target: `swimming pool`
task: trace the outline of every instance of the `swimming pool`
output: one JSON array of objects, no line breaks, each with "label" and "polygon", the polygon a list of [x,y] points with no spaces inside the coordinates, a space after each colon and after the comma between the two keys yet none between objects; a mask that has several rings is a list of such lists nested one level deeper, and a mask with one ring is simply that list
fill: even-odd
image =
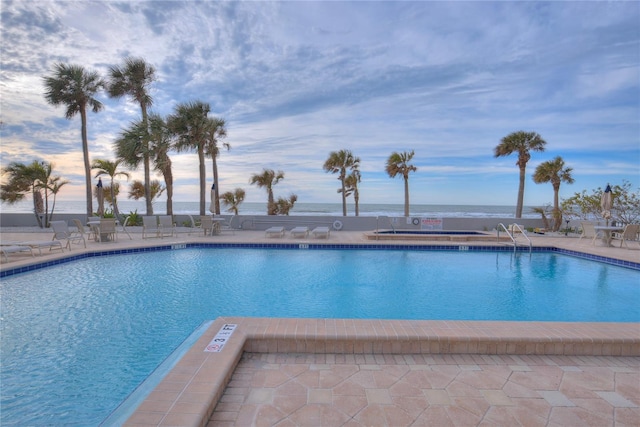
[{"label": "swimming pool", "polygon": [[425,235],[444,235],[485,236],[489,235],[493,237],[493,234],[477,231],[458,231],[436,230],[385,230],[383,231],[378,231],[377,234],[385,235],[388,234],[402,234]]},{"label": "swimming pool", "polygon": [[350,250],[187,249],[92,258],[3,279],[2,284],[2,425],[67,424],[98,425],[151,371],[203,321],[226,315],[242,316],[455,319],[611,321],[640,321],[638,271],[551,253],[477,252]]}]

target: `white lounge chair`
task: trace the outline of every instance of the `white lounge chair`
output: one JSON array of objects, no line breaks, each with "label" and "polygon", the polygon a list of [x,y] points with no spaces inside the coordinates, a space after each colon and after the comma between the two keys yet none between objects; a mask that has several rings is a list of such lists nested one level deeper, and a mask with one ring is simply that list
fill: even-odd
[{"label": "white lounge chair", "polygon": [[591,244],[595,246],[595,241],[600,235],[600,231],[595,230],[595,225],[590,222],[581,222],[582,232],[578,240],[578,244],[582,238],[591,239]]},{"label": "white lounge chair", "polygon": [[143,228],[142,235],[143,239],[151,237],[159,237],[160,230],[156,216],[143,216]]},{"label": "white lounge chair", "polygon": [[220,233],[226,231],[230,231],[234,236],[235,232],[235,228],[234,225],[238,218],[235,214],[232,217],[226,220],[221,221],[218,223],[219,231]]},{"label": "white lounge chair", "polygon": [[112,218],[101,218],[99,227],[98,231],[100,239],[100,242],[109,241],[110,237],[113,241],[117,241],[117,235],[116,220]]},{"label": "white lounge chair", "polygon": [[175,225],[173,222],[171,215],[158,215],[159,227],[159,233],[158,233],[161,238],[166,237],[171,237],[175,236]]},{"label": "white lounge chair", "polygon": [[49,248],[50,251],[54,249],[59,249],[64,252],[61,240],[52,240],[50,241],[26,241],[18,242],[17,245],[22,246],[28,246],[32,249],[37,249],[39,254],[42,255],[42,248]]},{"label": "white lounge chair", "polygon": [[127,216],[124,221],[121,228],[122,228],[122,232],[123,232],[131,239],[129,240],[133,240],[126,227],[129,225],[129,220],[131,217],[132,216]]},{"label": "white lounge chair", "polygon": [[74,224],[76,228],[78,233],[84,236],[86,232],[88,237],[84,240],[90,239],[92,235],[91,227],[88,228],[88,231],[79,219],[71,219]]},{"label": "white lounge chair", "polygon": [[202,215],[201,217],[200,215],[200,227],[202,230],[205,237],[208,233],[211,237],[214,233],[214,229],[215,225],[211,216],[206,215]]},{"label": "white lounge chair", "polygon": [[192,215],[189,214],[188,216],[190,221],[190,226],[185,227],[188,228],[187,233],[189,235],[190,235],[199,228],[196,224],[196,222]]},{"label": "white lounge chair", "polygon": [[297,226],[299,227],[294,227],[291,231],[290,229],[290,234],[293,238],[298,237],[308,237],[309,233],[309,228],[305,226]]},{"label": "white lounge chair", "polygon": [[71,243],[78,243],[78,245],[81,241],[86,249],[86,243],[83,232],[82,234],[78,231],[70,231],[68,225],[66,221],[52,221],[50,224],[54,234],[52,241],[62,241],[66,240],[66,244],[65,247],[71,250]]},{"label": "white lounge chair", "polygon": [[12,253],[27,252],[29,252],[33,258],[34,255],[31,247],[22,245],[2,245],[1,247],[0,245],[0,250],[2,253],[6,261],[8,261],[8,255]]},{"label": "white lounge chair", "polygon": [[321,237],[328,238],[330,237],[330,229],[331,228],[322,226],[323,227],[317,227],[313,229],[312,233],[315,238]]},{"label": "white lounge chair", "polygon": [[640,244],[639,236],[640,228],[640,224],[627,224],[624,229],[621,233],[613,233],[611,237],[612,240],[620,240],[620,249],[624,243],[628,250],[629,248],[627,242],[635,242]]},{"label": "white lounge chair", "polygon": [[285,233],[285,228],[282,226],[274,226],[265,230],[265,237],[269,237],[273,236],[278,237],[283,237]]}]

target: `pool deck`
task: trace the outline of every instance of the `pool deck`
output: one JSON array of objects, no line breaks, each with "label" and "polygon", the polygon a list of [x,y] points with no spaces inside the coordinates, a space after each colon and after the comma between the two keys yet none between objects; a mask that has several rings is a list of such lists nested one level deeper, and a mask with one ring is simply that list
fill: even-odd
[{"label": "pool deck", "polygon": [[[583,426],[640,426],[640,323],[619,323],[419,321],[334,319],[233,318],[217,318],[125,423],[129,426],[314,426],[318,425],[341,426],[464,426],[470,425]],[[71,254],[182,243],[281,243],[376,244],[362,232],[332,231],[329,239],[278,237],[266,237],[264,231],[240,231],[205,237],[183,232],[172,238],[142,240],[140,228],[128,228],[133,240],[121,233],[117,242],[98,243],[88,240],[86,249],[73,244]],[[636,263],[640,262],[640,245],[633,243],[631,249],[607,247],[572,237],[533,235],[533,245],[566,249]],[[69,250],[49,252],[46,248],[41,256],[15,252],[0,264],[2,270],[69,256]],[[13,241],[42,241],[51,239],[51,233],[33,229],[0,228],[1,243]],[[387,245],[458,245],[489,246],[504,245],[495,241],[456,242],[396,240],[378,242]],[[238,325],[220,353],[203,351],[225,324]]]}]

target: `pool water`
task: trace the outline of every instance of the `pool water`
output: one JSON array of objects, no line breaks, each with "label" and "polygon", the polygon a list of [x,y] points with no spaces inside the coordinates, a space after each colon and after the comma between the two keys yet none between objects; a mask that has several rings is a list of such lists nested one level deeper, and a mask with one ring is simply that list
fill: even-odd
[{"label": "pool water", "polygon": [[475,252],[356,250],[187,249],[96,257],[5,278],[1,284],[1,425],[98,425],[201,323],[221,316],[310,317],[406,319],[515,320],[620,322],[640,322],[640,271],[550,253]]},{"label": "pool water", "polygon": [[477,231],[457,231],[435,230],[386,230],[382,231],[378,231],[377,234],[403,234],[426,235],[469,235],[474,236],[478,235],[485,236],[489,236],[490,234]]}]

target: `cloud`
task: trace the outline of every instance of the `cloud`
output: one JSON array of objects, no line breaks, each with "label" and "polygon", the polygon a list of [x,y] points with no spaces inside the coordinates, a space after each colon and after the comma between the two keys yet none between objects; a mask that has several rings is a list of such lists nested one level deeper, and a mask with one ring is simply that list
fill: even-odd
[{"label": "cloud", "polygon": [[[517,187],[517,171],[514,157],[493,159],[493,149],[503,136],[520,129],[538,131],[548,142],[547,152],[533,157],[528,173],[542,160],[560,155],[574,168],[578,184],[587,188],[601,178],[603,164],[616,176],[638,183],[636,160],[640,158],[640,99],[639,9],[634,2],[212,2],[169,1],[155,2],[32,2],[24,0],[3,2],[0,80],[2,121],[1,164],[26,158],[55,158],[61,174],[75,180],[64,192],[73,198],[84,197],[79,117],[65,121],[62,109],[45,104],[41,79],[57,61],[76,63],[103,74],[128,56],[141,57],[156,67],[158,79],[151,88],[154,112],[169,115],[177,104],[198,99],[211,104],[213,114],[226,119],[231,151],[224,151],[218,159],[222,188],[244,187],[250,200],[263,201],[264,191],[248,185],[249,176],[265,167],[284,170],[287,178],[277,186],[282,193],[297,192],[300,202],[339,201],[336,178],[321,169],[330,151],[349,148],[362,159],[362,202],[402,201],[401,182],[385,176],[384,163],[391,152],[415,149],[418,172],[412,178],[417,198],[446,204],[457,198],[471,204],[489,187],[503,189],[489,199],[495,203],[513,204]],[[87,117],[92,158],[113,158],[112,144],[122,129],[141,116],[139,106],[130,100],[114,100],[100,94],[105,110]],[[178,200],[197,200],[197,157],[193,153],[173,154]],[[545,191],[527,183],[532,198],[548,198]]]}]

